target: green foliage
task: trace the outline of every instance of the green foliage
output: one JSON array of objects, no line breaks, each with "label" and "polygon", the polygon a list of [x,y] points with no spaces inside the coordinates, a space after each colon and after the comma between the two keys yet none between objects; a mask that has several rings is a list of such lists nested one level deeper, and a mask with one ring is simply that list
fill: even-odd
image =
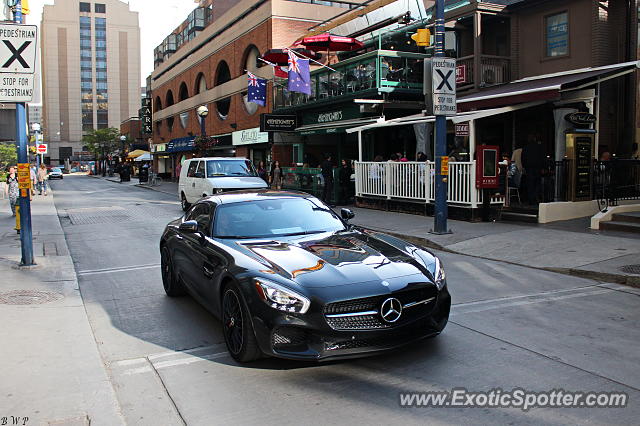
[{"label": "green foliage", "polygon": [[120,131],[116,128],[106,128],[102,129],[97,129],[89,132],[83,136],[83,141],[87,146],[88,150],[97,156],[101,156],[103,154],[113,154],[119,147],[121,143],[120,140]]},{"label": "green foliage", "polygon": [[7,166],[11,165],[15,165],[17,162],[17,153],[15,145],[12,143],[0,143],[0,169],[4,170]]},{"label": "green foliage", "polygon": [[6,177],[7,179],[8,172],[2,171],[0,171],[0,182],[6,182]]}]

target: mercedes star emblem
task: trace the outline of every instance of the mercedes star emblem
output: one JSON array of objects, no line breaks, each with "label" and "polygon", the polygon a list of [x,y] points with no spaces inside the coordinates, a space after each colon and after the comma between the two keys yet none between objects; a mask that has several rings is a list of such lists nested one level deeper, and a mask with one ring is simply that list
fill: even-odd
[{"label": "mercedes star emblem", "polygon": [[398,299],[394,298],[387,298],[382,304],[380,309],[380,313],[384,321],[391,323],[398,321],[401,316],[402,312],[402,304]]}]

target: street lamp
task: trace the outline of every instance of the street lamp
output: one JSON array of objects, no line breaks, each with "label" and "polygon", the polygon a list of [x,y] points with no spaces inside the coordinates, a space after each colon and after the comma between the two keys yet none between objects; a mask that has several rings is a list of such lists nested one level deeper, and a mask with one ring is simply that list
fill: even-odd
[{"label": "street lamp", "polygon": [[208,108],[204,105],[200,105],[196,110],[197,114],[200,118],[201,130],[201,135],[202,137],[206,136],[205,123],[205,119],[207,116],[209,112]]},{"label": "street lamp", "polygon": [[125,144],[127,140],[127,136],[123,135],[121,135],[119,139],[120,139],[122,147],[121,152],[121,162],[122,162],[125,155]]}]

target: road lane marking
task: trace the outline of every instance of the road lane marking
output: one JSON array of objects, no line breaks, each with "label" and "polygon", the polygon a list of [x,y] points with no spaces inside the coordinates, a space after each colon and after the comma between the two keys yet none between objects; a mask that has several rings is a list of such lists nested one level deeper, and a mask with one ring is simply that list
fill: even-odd
[{"label": "road lane marking", "polygon": [[597,289],[588,289],[581,291],[568,294],[552,296],[551,295],[527,296],[528,300],[507,300],[487,301],[483,303],[486,306],[473,307],[474,303],[452,306],[452,313],[458,315],[463,314],[476,313],[490,310],[535,304],[538,303],[558,301],[575,298],[592,296],[596,295],[612,293],[616,290],[599,288]]},{"label": "road lane marking", "polygon": [[77,274],[82,276],[87,275],[92,275],[109,273],[118,272],[125,272],[137,270],[150,269],[156,268],[162,266],[158,263],[154,264],[138,265],[126,267],[117,267],[101,269],[91,270],[78,271]]}]

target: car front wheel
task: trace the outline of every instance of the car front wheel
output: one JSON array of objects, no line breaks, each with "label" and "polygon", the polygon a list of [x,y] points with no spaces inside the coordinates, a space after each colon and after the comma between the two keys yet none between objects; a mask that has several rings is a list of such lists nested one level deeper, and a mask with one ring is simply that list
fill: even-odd
[{"label": "car front wheel", "polygon": [[262,354],[258,346],[251,321],[249,312],[238,288],[234,283],[230,283],[224,290],[222,301],[222,320],[223,332],[227,348],[232,357],[239,362],[248,362],[260,358]]},{"label": "car front wheel", "polygon": [[179,278],[175,274],[174,267],[169,250],[166,246],[161,249],[161,270],[163,285],[166,294],[171,297],[182,296],[187,293]]}]

